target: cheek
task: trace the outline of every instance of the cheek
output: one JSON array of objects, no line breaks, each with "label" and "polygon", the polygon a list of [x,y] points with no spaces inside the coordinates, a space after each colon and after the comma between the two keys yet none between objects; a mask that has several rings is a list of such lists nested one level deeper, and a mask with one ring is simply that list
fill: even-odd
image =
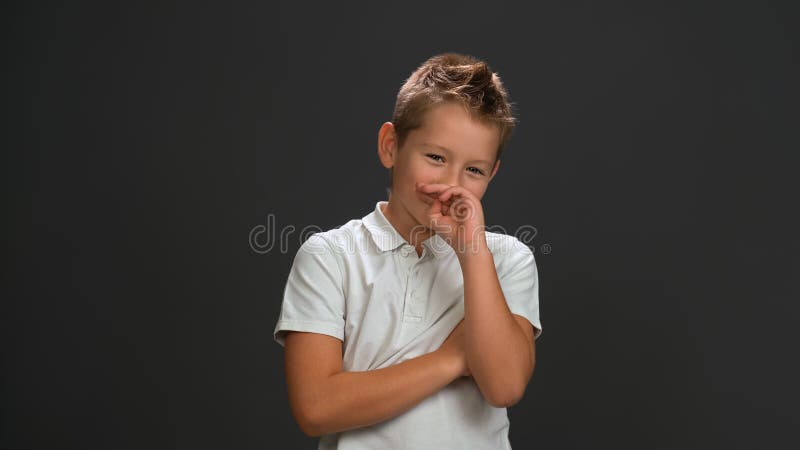
[{"label": "cheek", "polygon": [[464,185],[465,188],[470,191],[473,195],[479,199],[481,199],[486,190],[488,186],[485,182],[477,180],[473,180],[469,181],[466,181]]},{"label": "cheek", "polygon": [[433,183],[437,178],[437,173],[436,168],[424,163],[417,163],[409,165],[405,175],[407,180],[409,180],[412,188],[412,190],[415,182]]}]

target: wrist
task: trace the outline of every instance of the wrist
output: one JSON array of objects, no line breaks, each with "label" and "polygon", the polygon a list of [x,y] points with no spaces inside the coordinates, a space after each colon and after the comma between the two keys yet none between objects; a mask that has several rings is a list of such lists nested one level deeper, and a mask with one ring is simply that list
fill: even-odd
[{"label": "wrist", "polygon": [[468,260],[485,257],[492,254],[489,250],[485,235],[484,233],[469,242],[464,244],[462,248],[457,249],[455,252],[459,260],[462,264]]}]

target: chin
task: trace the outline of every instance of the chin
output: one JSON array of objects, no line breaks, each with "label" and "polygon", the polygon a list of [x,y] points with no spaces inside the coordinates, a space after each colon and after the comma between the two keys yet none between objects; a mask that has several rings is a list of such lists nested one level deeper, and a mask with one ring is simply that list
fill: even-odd
[{"label": "chin", "polygon": [[418,225],[422,226],[425,230],[429,230],[430,228],[427,218],[424,212],[424,211],[419,215],[421,216],[416,216],[414,217]]},{"label": "chin", "polygon": [[418,192],[414,192],[414,196],[407,201],[404,201],[404,206],[408,213],[413,218],[417,225],[420,225],[428,229],[427,218],[427,210],[429,206],[420,196],[425,195]]},{"label": "chin", "polygon": [[420,211],[416,208],[409,208],[407,210],[411,218],[412,218],[415,223],[414,225],[420,224]]}]

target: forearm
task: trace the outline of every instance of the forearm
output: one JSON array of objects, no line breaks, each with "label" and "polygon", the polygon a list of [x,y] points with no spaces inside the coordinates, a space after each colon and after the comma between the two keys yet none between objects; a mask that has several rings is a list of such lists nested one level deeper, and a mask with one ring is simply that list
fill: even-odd
[{"label": "forearm", "polygon": [[531,372],[534,356],[529,346],[527,338],[508,307],[499,282],[492,255],[483,241],[474,254],[471,249],[465,254],[459,256],[464,280],[465,330],[466,356],[469,369],[484,397],[495,406],[503,406],[515,403],[523,393]]},{"label": "forearm", "polygon": [[317,436],[371,425],[396,416],[410,409],[457,378],[461,375],[457,365],[446,356],[435,351],[389,367],[367,371],[337,373],[326,379],[315,402],[313,418],[310,428],[310,434]]}]

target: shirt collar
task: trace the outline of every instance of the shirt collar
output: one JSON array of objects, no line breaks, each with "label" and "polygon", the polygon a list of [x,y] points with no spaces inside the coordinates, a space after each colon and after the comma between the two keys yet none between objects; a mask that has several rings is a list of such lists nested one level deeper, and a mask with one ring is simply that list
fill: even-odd
[{"label": "shirt collar", "polygon": [[[389,203],[386,201],[378,201],[375,206],[375,209],[362,219],[362,223],[369,232],[377,247],[383,252],[396,250],[404,245],[410,245],[398,232],[395,228],[388,220],[381,209],[382,206]],[[446,241],[435,233],[433,236],[423,241],[422,245],[435,257],[440,257],[445,255],[453,250]]]}]

